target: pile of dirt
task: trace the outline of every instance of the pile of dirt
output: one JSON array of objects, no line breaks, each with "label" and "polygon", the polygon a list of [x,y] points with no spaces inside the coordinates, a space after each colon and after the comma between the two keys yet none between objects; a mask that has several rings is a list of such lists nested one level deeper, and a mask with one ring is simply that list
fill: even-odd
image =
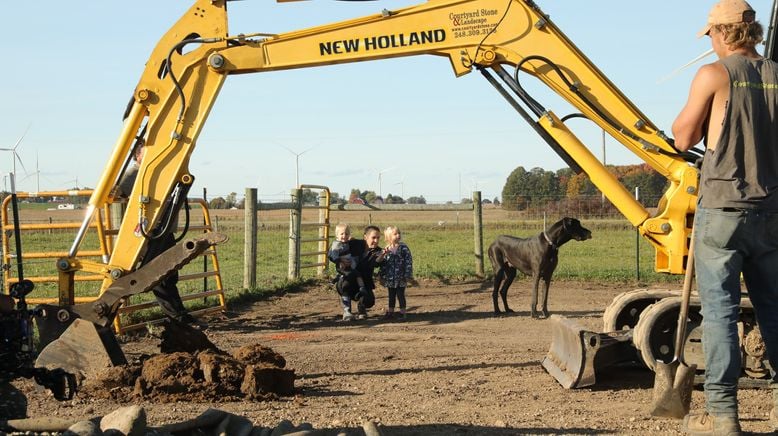
[{"label": "pile of dirt", "polygon": [[83,396],[119,400],[134,399],[165,403],[175,401],[213,401],[270,400],[294,394],[295,370],[285,368],[287,360],[270,348],[257,344],[245,345],[229,353],[221,350],[212,343],[204,333],[181,324],[173,323],[166,325],[160,345],[160,354],[139,356],[128,364],[110,368],[93,378],[85,380],[79,392]]}]

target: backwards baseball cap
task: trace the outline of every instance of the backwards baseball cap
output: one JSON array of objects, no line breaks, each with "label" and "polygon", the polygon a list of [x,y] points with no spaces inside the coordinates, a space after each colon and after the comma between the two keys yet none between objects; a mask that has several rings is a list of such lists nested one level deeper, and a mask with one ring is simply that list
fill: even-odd
[{"label": "backwards baseball cap", "polygon": [[755,12],[751,6],[744,0],[720,0],[710,11],[707,24],[697,34],[698,38],[709,34],[711,28],[715,25],[724,24],[753,23],[755,20]]}]

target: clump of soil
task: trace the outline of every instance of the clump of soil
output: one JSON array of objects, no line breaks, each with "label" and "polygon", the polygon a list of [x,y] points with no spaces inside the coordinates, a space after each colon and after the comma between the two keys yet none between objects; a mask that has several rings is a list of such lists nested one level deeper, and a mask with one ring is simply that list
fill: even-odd
[{"label": "clump of soil", "polygon": [[181,324],[171,323],[166,325],[160,345],[161,354],[140,356],[137,360],[122,366],[111,368],[94,378],[85,381],[81,389],[82,395],[120,400],[131,398],[159,402],[184,401],[231,401],[244,399],[259,400],[270,400],[285,395],[294,395],[295,370],[286,369],[286,359],[270,348],[257,344],[243,346],[229,353],[221,350],[208,340],[206,334]]}]

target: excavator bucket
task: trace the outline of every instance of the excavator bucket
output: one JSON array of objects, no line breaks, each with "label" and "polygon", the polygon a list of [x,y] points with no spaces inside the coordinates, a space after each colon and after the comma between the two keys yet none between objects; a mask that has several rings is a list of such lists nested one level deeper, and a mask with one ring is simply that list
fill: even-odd
[{"label": "excavator bucket", "polygon": [[550,318],[552,325],[552,340],[549,351],[542,363],[543,368],[558,381],[564,388],[569,389],[579,388],[594,385],[596,381],[596,373],[602,369],[617,363],[635,360],[636,354],[631,342],[632,338],[632,330],[626,330],[617,332],[599,333],[588,331],[571,319],[553,314]]},{"label": "excavator bucket", "polygon": [[36,367],[55,368],[61,368],[72,374],[79,374],[84,377],[89,378],[112,366],[127,364],[126,359],[113,332],[110,327],[100,327],[91,322],[80,319],[75,319],[59,338],[49,343],[39,354],[35,364]]},{"label": "excavator bucket", "polygon": [[36,362],[36,367],[58,368],[89,378],[109,367],[128,363],[112,329],[112,323],[119,307],[127,297],[152,290],[156,286],[166,277],[178,270],[211,246],[228,240],[225,235],[217,233],[209,233],[198,237],[181,242],[156,257],[143,267],[116,280],[93,302],[69,306],[39,305],[38,315],[35,319],[43,347]]}]

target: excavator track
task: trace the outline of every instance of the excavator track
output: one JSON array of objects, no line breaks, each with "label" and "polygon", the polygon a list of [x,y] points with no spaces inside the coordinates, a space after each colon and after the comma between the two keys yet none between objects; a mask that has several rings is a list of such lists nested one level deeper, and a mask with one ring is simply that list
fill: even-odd
[{"label": "excavator track", "polygon": [[[639,353],[643,362],[649,369],[654,370],[657,361],[668,363],[672,361],[675,349],[674,343],[676,335],[681,298],[674,296],[660,300],[646,308],[641,315],[633,336],[633,342]],[[700,337],[693,337],[690,332],[695,331],[701,326],[702,318],[700,311],[700,303],[698,298],[691,297],[686,336],[685,354],[688,365],[696,363],[694,357],[700,355],[696,351],[701,351]]]},{"label": "excavator track", "polygon": [[609,332],[633,329],[638,323],[642,313],[649,306],[665,298],[680,295],[680,291],[665,289],[647,289],[643,288],[624,292],[616,296],[606,308],[603,317],[603,332]]}]

